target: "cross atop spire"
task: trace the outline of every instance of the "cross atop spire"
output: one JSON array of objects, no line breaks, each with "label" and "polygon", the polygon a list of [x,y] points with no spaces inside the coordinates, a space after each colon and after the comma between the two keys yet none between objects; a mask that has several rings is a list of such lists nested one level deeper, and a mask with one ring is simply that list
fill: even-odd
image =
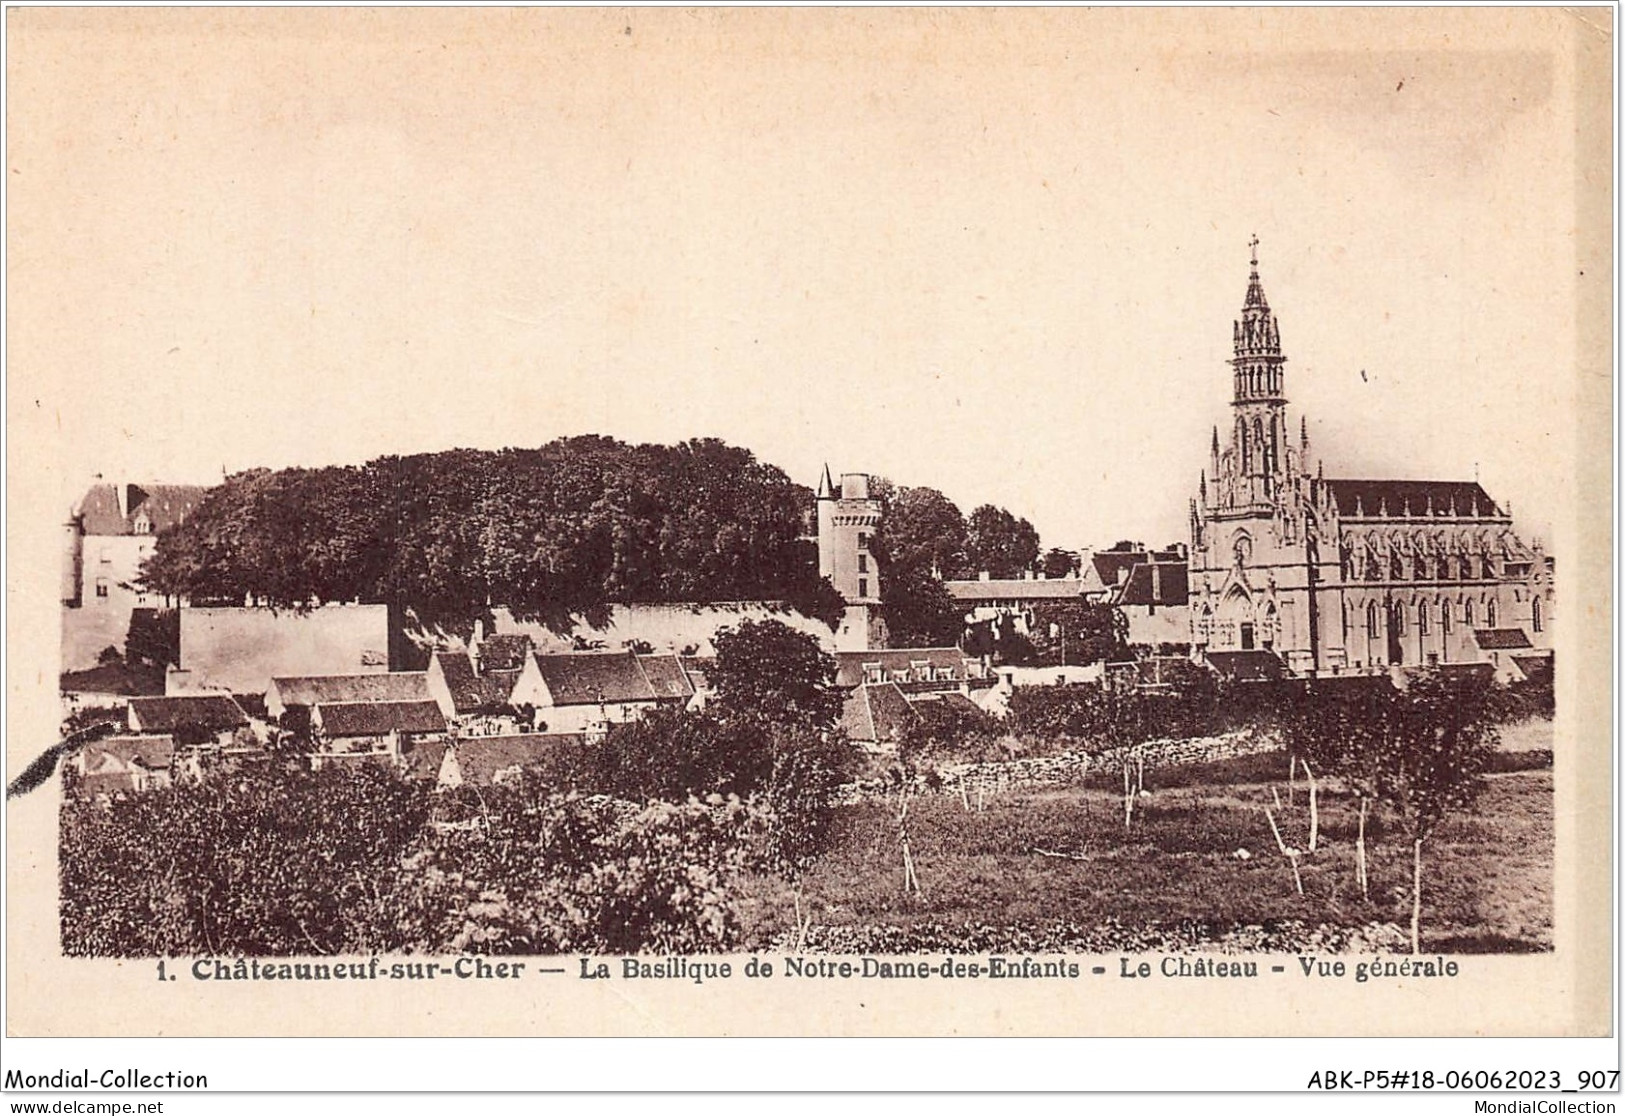
[{"label": "cross atop spire", "polygon": [[1250,264],[1255,270],[1258,264],[1257,249],[1259,242],[1255,232],[1250,239],[1251,257]]}]

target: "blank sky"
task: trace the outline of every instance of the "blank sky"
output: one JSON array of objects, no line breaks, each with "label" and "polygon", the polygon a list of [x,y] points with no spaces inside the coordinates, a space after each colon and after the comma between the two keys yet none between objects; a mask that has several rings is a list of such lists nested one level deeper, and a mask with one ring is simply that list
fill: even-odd
[{"label": "blank sky", "polygon": [[964,508],[992,500],[1031,518],[1050,545],[1181,538],[1212,423],[1226,421],[1230,332],[1245,290],[1249,236],[1259,235],[1261,270],[1288,357],[1288,392],[1334,476],[1481,478],[1532,533],[1546,534],[1568,499],[1576,375],[1573,16],[1555,10],[1145,11],[439,11],[11,10],[11,128],[8,157],[11,422],[37,449],[12,480],[77,488],[91,475],[217,480],[223,468],[357,462],[382,453],[526,444],[589,431],[641,442],[718,435],[814,484],[821,464],[942,488]]}]

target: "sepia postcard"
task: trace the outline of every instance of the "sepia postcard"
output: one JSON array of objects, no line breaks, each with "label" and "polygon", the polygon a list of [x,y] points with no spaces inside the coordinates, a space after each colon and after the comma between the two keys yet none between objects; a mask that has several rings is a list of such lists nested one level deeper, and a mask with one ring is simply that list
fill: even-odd
[{"label": "sepia postcard", "polygon": [[[280,1036],[1594,1036],[1612,1026],[1614,969],[1611,8],[1115,9],[29,9],[6,10],[6,1034],[19,1037]],[[1534,1066],[1508,1089],[1592,1088]]]}]

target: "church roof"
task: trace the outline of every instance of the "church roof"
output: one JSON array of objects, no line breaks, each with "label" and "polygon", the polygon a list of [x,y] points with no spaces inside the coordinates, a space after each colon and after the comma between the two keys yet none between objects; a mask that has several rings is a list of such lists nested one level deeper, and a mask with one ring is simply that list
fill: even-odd
[{"label": "church roof", "polygon": [[1505,516],[1477,481],[1371,480],[1328,479],[1323,482],[1328,488],[1340,516],[1359,516],[1367,518],[1424,518],[1429,517],[1496,518]]}]

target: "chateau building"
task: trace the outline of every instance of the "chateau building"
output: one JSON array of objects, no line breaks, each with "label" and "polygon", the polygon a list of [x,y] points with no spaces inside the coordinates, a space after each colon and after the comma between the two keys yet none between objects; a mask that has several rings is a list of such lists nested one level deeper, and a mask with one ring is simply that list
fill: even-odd
[{"label": "chateau building", "polygon": [[1550,648],[1554,565],[1537,544],[1526,546],[1514,532],[1511,515],[1475,481],[1327,479],[1320,462],[1312,462],[1306,422],[1300,419],[1294,436],[1287,408],[1284,356],[1279,329],[1258,276],[1256,240],[1241,318],[1234,323],[1231,414],[1225,444],[1214,426],[1209,461],[1190,506],[1189,610],[1193,652],[1273,651],[1295,673],[1335,673],[1434,663],[1489,661],[1509,648]]},{"label": "chateau building", "polygon": [[100,653],[110,646],[123,653],[133,611],[164,603],[141,588],[138,581],[141,566],[156,550],[157,535],[181,523],[201,502],[209,489],[192,485],[113,483],[99,482],[91,486],[72,509],[64,526],[64,545],[61,575],[62,631],[62,671],[82,670],[96,665]]}]

